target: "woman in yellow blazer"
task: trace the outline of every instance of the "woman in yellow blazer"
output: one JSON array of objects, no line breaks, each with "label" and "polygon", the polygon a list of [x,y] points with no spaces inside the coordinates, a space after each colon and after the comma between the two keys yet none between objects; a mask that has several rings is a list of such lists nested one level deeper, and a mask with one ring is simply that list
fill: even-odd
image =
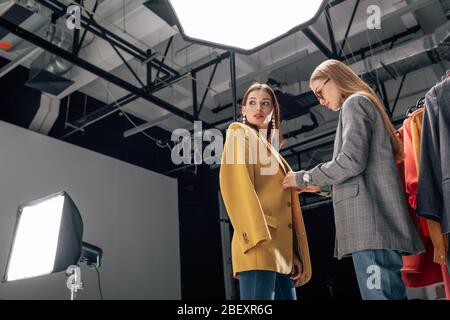
[{"label": "woman in yellow blazer", "polygon": [[220,172],[220,187],[225,206],[234,229],[232,244],[232,254],[233,276],[239,279],[240,295],[242,300],[296,299],[295,287],[305,284],[311,277],[311,265],[305,228],[296,188],[283,189],[282,182],[287,173],[292,170],[289,165],[276,149],[278,142],[282,140],[280,132],[280,119],[279,104],[273,91],[268,85],[256,83],[249,87],[242,100],[242,123],[234,122],[229,126],[222,158]]}]

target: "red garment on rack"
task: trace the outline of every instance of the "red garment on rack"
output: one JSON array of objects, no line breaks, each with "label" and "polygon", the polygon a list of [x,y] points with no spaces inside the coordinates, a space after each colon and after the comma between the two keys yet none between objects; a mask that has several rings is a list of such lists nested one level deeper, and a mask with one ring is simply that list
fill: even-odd
[{"label": "red garment on rack", "polygon": [[433,262],[434,248],[430,238],[424,238],[424,245],[426,249],[426,252],[415,256],[403,256],[403,260],[402,277],[406,287],[415,288],[423,287],[437,283],[443,282],[443,275],[441,265]]}]

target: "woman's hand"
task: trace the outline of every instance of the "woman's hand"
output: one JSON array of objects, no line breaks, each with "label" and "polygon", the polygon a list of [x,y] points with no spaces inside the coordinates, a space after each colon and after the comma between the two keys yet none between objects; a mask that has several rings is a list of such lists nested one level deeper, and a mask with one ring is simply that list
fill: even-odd
[{"label": "woman's hand", "polygon": [[298,194],[299,193],[317,193],[321,191],[321,188],[319,186],[313,185],[308,185],[307,187],[303,187],[303,188],[300,187],[296,188]]},{"label": "woman's hand", "polygon": [[298,258],[296,254],[294,254],[293,257],[293,265],[292,270],[290,274],[291,278],[294,282],[294,283],[300,279],[302,275],[303,271],[303,265],[302,261]]},{"label": "woman's hand", "polygon": [[283,188],[285,189],[297,187],[296,174],[295,172],[291,171],[287,173],[282,183]]}]

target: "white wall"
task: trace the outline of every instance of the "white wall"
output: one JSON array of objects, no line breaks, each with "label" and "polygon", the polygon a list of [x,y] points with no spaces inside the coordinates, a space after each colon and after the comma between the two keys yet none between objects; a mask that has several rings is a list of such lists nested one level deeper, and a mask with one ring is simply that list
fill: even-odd
[{"label": "white wall", "polygon": [[[76,146],[5,123],[0,121],[0,270],[2,278],[5,269],[16,218],[17,206],[61,190],[67,191],[80,210],[84,224],[84,240],[103,249],[103,258],[100,270],[104,299],[181,299],[177,181],[176,180]],[[66,286],[66,275],[62,272],[53,275],[7,283],[0,283],[0,299],[68,299],[69,292]],[[78,293],[78,299],[99,299],[96,272],[82,265],[82,280],[86,288]]]}]

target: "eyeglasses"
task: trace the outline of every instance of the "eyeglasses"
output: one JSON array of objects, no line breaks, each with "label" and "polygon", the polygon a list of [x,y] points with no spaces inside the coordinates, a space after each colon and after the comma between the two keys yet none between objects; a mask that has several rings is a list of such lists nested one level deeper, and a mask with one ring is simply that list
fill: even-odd
[{"label": "eyeglasses", "polygon": [[[259,105],[260,105],[261,109],[263,109],[267,110],[271,109],[272,105],[272,103],[271,102],[267,100],[262,100],[264,101],[261,101]],[[251,100],[247,103],[250,108],[255,109],[257,105],[256,100]]]},{"label": "eyeglasses", "polygon": [[324,99],[323,94],[322,96],[322,91],[327,82],[331,79],[329,77],[327,80],[323,82],[323,83],[320,87],[320,89],[316,90],[314,93],[317,98],[319,101]]}]

